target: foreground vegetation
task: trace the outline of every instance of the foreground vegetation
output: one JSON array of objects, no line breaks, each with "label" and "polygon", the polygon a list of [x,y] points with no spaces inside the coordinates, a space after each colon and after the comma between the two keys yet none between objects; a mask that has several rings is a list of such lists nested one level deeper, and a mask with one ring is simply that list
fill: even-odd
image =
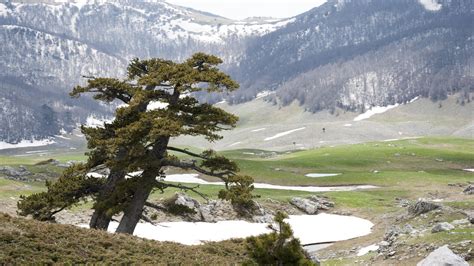
[{"label": "foreground vegetation", "polygon": [[252,263],[252,259],[247,254],[243,240],[227,241],[196,246],[187,246],[174,243],[153,241],[122,234],[112,234],[101,231],[85,229],[69,225],[52,224],[19,218],[14,218],[4,214],[0,214],[0,262],[7,264],[50,264],[54,263],[69,264],[100,263],[123,264],[175,264],[189,265],[200,264],[205,265],[238,264],[246,261]]}]

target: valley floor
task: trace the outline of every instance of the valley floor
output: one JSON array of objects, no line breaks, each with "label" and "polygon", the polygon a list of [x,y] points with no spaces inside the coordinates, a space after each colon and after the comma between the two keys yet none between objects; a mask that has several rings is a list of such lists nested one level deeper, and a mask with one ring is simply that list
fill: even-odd
[{"label": "valley floor", "polygon": [[[288,203],[292,197],[308,197],[312,195],[324,195],[335,203],[335,207],[327,212],[338,214],[349,214],[370,220],[375,225],[370,235],[336,243],[314,252],[324,265],[388,265],[414,265],[437,247],[447,244],[456,253],[472,264],[474,256],[474,227],[467,219],[474,210],[474,195],[462,193],[474,180],[474,173],[463,169],[474,168],[474,140],[449,137],[427,137],[414,139],[375,142],[319,148],[305,151],[278,152],[245,149],[222,151],[223,154],[238,162],[243,173],[255,177],[255,182],[289,186],[318,186],[373,185],[379,188],[354,191],[309,192],[265,189],[256,189],[255,193],[261,196],[259,201],[264,207],[275,210],[282,209],[292,214],[302,213]],[[55,261],[46,254],[50,249],[67,256],[79,256],[77,252],[92,252],[93,246],[86,241],[78,243],[92,250],[84,251],[65,240],[53,241],[53,234],[42,244],[39,230],[57,232],[71,230],[72,234],[82,234],[89,236],[89,232],[75,227],[43,224],[37,225],[33,222],[2,215],[0,232],[1,244],[0,261],[21,262],[26,258],[21,253],[29,254],[23,249],[36,248],[38,261]],[[132,243],[141,243],[154,249],[163,248],[161,262],[188,262],[211,263],[220,256],[228,263],[241,263],[247,259],[242,242],[228,241],[199,246],[188,247],[96,232],[90,234],[100,234],[105,240],[103,246],[97,238],[92,243],[105,250],[110,246],[111,253],[123,254],[139,262],[148,262],[140,259],[138,244],[131,248]],[[2,211],[15,215],[15,203],[20,195],[34,193],[45,189],[42,179],[21,181],[8,179],[4,174],[0,179],[0,200]],[[34,165],[45,157],[24,157],[0,156],[0,168],[7,166],[17,168],[21,165],[36,177],[55,176],[63,168],[53,165]],[[409,214],[407,209],[420,198],[443,207],[436,210],[416,216]],[[67,211],[67,223],[82,223],[88,219],[90,202]],[[438,222],[450,222],[454,229],[433,234],[431,230]],[[53,157],[63,163],[72,159],[79,160],[83,157],[71,152]],[[200,190],[214,198],[220,187],[211,185],[201,185]],[[167,190],[164,194],[154,193],[151,200],[159,201],[174,194],[174,190]],[[377,244],[378,250],[357,257],[360,249]],[[332,176],[314,177],[305,176],[311,173],[340,173]],[[119,257],[107,257],[102,258],[115,263]],[[160,220],[179,219],[163,215]],[[208,181],[218,181],[209,177],[203,176]],[[181,252],[190,254],[180,256]],[[168,173],[177,173],[170,169]]]}]

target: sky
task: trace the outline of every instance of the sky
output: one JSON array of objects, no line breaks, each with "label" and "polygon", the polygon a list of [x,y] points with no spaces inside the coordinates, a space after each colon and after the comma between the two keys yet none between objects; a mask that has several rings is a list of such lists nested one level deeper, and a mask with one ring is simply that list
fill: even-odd
[{"label": "sky", "polygon": [[212,13],[224,17],[234,19],[243,19],[249,17],[266,17],[285,18],[294,16],[300,14],[324,3],[327,0],[165,0],[168,2],[174,4]]}]

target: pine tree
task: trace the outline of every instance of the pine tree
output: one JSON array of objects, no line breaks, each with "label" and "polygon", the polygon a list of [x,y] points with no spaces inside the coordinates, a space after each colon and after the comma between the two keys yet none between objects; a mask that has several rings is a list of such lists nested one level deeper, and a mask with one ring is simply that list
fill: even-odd
[{"label": "pine tree", "polygon": [[[232,91],[238,88],[238,84],[216,67],[223,62],[217,57],[199,52],[181,64],[162,59],[132,60],[128,67],[128,77],[123,80],[112,78],[89,78],[87,86],[76,86],[70,96],[77,97],[85,93],[92,93],[94,99],[106,102],[120,101],[124,104],[116,110],[114,121],[97,128],[81,127],[88,143],[88,160],[79,173],[82,177],[81,184],[75,187],[65,183],[66,178],[59,179],[55,187],[41,194],[23,198],[19,203],[20,214],[25,215],[41,212],[42,216],[49,217],[64,206],[70,206],[83,198],[92,196],[94,200],[94,213],[90,223],[91,228],[106,229],[113,215],[124,212],[116,232],[132,233],[140,219],[148,220],[143,214],[144,205],[154,206],[146,202],[150,194],[155,189],[162,190],[172,187],[199,192],[193,187],[172,184],[165,182],[163,170],[167,167],[174,167],[196,171],[202,174],[218,177],[224,181],[225,189],[219,193],[220,197],[231,201],[238,208],[252,209],[254,205],[252,199],[253,181],[251,177],[238,175],[238,168],[235,163],[211,150],[198,154],[169,145],[170,138],[185,135],[205,137],[209,142],[222,138],[217,132],[234,128],[239,118],[207,103],[201,103],[193,97],[192,93],[203,91],[210,93],[217,92]],[[110,169],[110,173],[99,189],[87,189],[90,183],[97,184],[96,178],[87,176],[87,172],[98,167],[106,167]],[[64,190],[60,193],[68,195],[73,194],[63,192],[79,188],[84,192],[81,197],[72,199],[55,195],[64,183]],[[194,160],[181,160],[169,151],[186,154]],[[165,108],[149,109],[150,103],[160,102]],[[140,175],[130,176],[126,173],[140,171]],[[48,204],[34,205],[40,199]]]},{"label": "pine tree", "polygon": [[307,254],[301,246],[299,239],[294,238],[292,229],[290,225],[283,220],[288,218],[287,214],[278,211],[275,215],[274,220],[275,224],[270,224],[268,228],[274,231],[268,234],[263,234],[259,236],[248,237],[246,240],[247,244],[247,249],[252,257],[257,261],[259,265],[316,265],[309,258]]}]

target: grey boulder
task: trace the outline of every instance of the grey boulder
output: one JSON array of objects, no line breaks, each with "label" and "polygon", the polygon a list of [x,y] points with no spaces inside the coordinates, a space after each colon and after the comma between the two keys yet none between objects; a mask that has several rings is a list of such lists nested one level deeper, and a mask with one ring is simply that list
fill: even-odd
[{"label": "grey boulder", "polygon": [[449,249],[447,245],[440,247],[432,252],[424,259],[417,264],[417,266],[444,266],[448,265],[453,266],[469,266],[469,264],[462,258],[454,253]]},{"label": "grey boulder", "polygon": [[439,223],[434,226],[431,231],[432,233],[436,233],[440,232],[447,231],[454,229],[454,226],[449,223],[445,222],[441,222],[443,223]]},{"label": "grey boulder", "polygon": [[429,212],[436,209],[441,208],[441,206],[437,204],[420,199],[414,204],[410,206],[409,205],[408,212],[414,215],[418,215]]},{"label": "grey boulder", "polygon": [[309,199],[299,198],[300,197],[295,197],[291,199],[290,203],[295,206],[302,211],[308,214],[317,214],[320,207],[319,204]]}]

